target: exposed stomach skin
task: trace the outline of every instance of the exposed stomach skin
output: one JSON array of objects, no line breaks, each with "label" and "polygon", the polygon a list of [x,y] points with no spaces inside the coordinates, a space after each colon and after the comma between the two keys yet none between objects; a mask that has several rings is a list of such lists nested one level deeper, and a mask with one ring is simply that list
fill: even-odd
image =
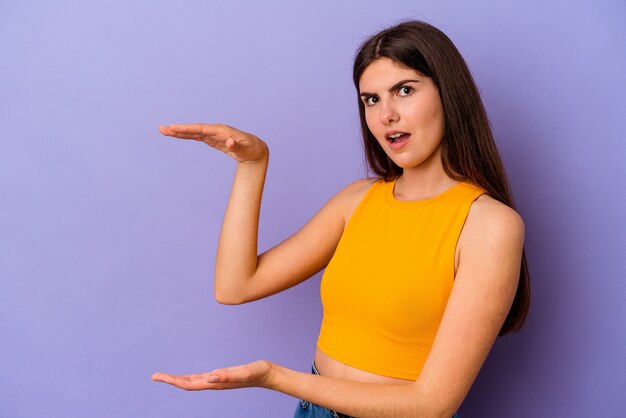
[{"label": "exposed stomach skin", "polygon": [[368,383],[393,384],[401,383],[406,384],[414,382],[409,380],[384,376],[365,371],[348,365],[337,360],[325,354],[318,348],[316,348],[314,359],[316,367],[320,375],[335,378]]}]

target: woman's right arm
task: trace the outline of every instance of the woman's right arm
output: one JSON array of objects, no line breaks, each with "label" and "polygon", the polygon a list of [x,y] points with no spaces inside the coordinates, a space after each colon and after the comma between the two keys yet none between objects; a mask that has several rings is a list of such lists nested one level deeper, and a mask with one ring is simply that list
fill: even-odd
[{"label": "woman's right arm", "polygon": [[269,158],[268,146],[255,136],[224,125],[199,125],[174,125],[159,128],[163,134],[179,138],[200,140],[237,160],[237,168],[220,235],[216,258],[214,290],[217,301],[224,304],[239,304],[256,300],[279,292],[295,285],[317,273],[329,263],[343,231],[345,207],[362,181],[353,183],[335,195],[297,232],[281,243],[257,256],[258,226],[261,199]]}]

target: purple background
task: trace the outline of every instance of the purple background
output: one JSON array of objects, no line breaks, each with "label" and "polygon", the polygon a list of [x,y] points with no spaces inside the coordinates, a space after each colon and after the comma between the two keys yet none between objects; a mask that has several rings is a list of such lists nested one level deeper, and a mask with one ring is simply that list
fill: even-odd
[{"label": "purple background", "polygon": [[339,188],[364,175],[351,70],[353,54],[364,37],[403,18],[424,19],[446,32],[465,56],[482,93],[527,231],[526,249],[532,276],[533,301],[527,325],[521,333],[499,339],[460,411],[462,417],[619,417],[625,415],[626,354],[625,175],[626,9],[620,1],[480,2],[419,1],[273,2],[33,1],[0,2],[0,417],[84,417],[291,416],[296,399],[261,389],[189,393],[149,381],[153,371],[198,372],[264,358],[295,369],[308,372],[320,323],[319,276],[281,294],[246,306],[222,306],[212,298],[212,275],[218,235],[235,168],[234,160],[199,143],[164,138],[157,133],[159,123],[223,122],[257,134],[270,144],[271,158],[262,208],[259,251],[272,247],[300,228]]}]

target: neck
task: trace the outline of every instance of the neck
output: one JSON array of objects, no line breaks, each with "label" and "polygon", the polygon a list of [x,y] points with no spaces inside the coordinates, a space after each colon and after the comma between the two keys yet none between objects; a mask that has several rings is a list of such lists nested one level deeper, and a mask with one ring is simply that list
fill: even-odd
[{"label": "neck", "polygon": [[447,190],[459,182],[449,177],[445,172],[439,155],[433,155],[437,157],[430,159],[415,167],[407,168],[403,170],[403,174],[397,179],[394,191],[395,196],[401,200],[405,200],[412,201],[426,199],[437,195]]}]

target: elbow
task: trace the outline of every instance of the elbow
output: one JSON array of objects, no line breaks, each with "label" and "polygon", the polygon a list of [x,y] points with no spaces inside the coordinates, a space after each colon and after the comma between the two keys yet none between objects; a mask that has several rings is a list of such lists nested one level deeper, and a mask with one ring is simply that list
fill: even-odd
[{"label": "elbow", "polygon": [[225,289],[220,286],[214,285],[214,296],[216,301],[221,304],[226,305],[238,305],[248,302],[245,298],[242,290],[231,290]]},{"label": "elbow", "polygon": [[[425,389],[422,385],[422,390],[418,390],[410,397],[411,409],[409,416],[435,418],[449,418],[454,417],[462,401],[456,401],[449,396],[445,396],[445,394],[436,394],[431,390]],[[415,390],[415,385],[412,389]]]},{"label": "elbow", "polygon": [[460,405],[454,405],[449,401],[447,402],[433,402],[430,404],[429,413],[427,416],[435,418],[450,418],[455,416],[457,410]]},{"label": "elbow", "polygon": [[224,305],[240,305],[251,301],[248,290],[247,285],[248,280],[241,279],[235,280],[231,277],[225,277],[224,274],[218,274],[217,271],[214,275],[214,297],[217,302]]},{"label": "elbow", "polygon": [[450,412],[440,413],[436,415],[432,415],[440,418],[454,418],[456,413],[456,411],[452,411],[454,412]]},{"label": "elbow", "polygon": [[218,303],[225,305],[239,305],[243,303],[245,302],[239,298],[236,298],[231,295],[225,294],[216,289],[215,289],[214,293],[215,299]]},{"label": "elbow", "polygon": [[443,418],[447,418],[454,417],[457,412],[460,405],[455,403],[449,402],[444,403],[446,404],[441,404],[435,407],[434,414],[433,412],[433,417]]},{"label": "elbow", "polygon": [[422,407],[417,411],[412,411],[411,416],[419,417],[440,418],[454,418],[456,410],[452,411],[451,413],[449,409],[437,408],[432,408],[430,407],[426,408]]}]

